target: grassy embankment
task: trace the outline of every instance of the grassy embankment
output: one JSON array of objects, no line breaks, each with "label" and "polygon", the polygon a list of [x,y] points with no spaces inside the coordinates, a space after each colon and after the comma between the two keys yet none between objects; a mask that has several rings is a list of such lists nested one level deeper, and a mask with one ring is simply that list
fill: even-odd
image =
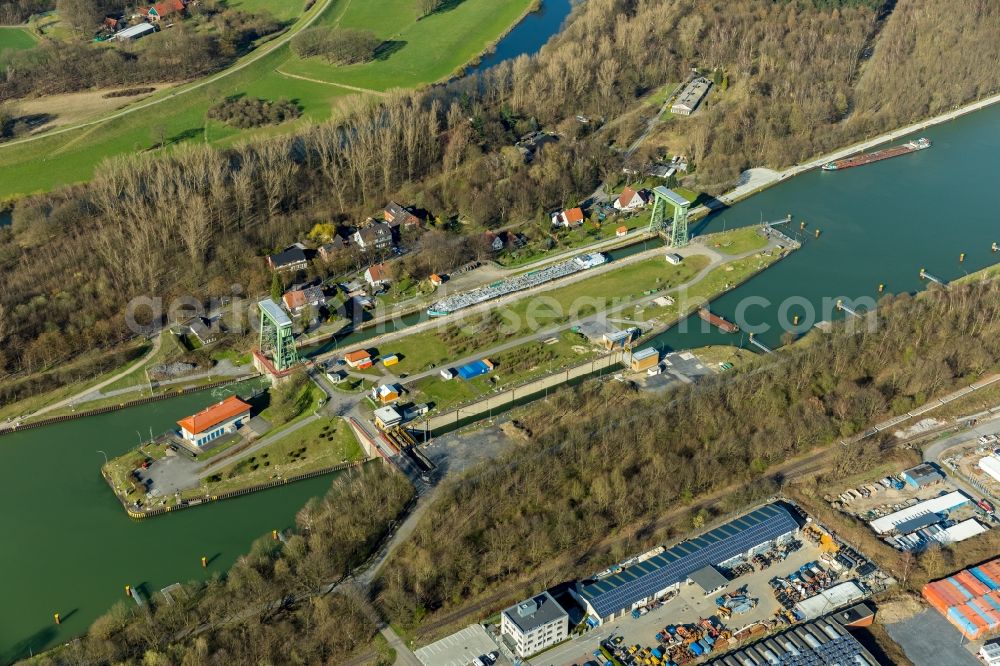
[{"label": "grassy embankment", "polygon": [[17,50],[23,50],[33,47],[37,42],[36,38],[28,29],[19,27],[7,26],[0,26],[0,52],[8,49]]},{"label": "grassy embankment", "polygon": [[[395,87],[413,87],[446,78],[485,48],[525,11],[531,0],[514,0],[498,10],[493,0],[466,0],[452,9],[417,21],[412,0],[392,0],[378,4],[336,0],[325,7],[321,0],[288,29],[295,32],[313,13],[323,10],[317,24],[369,29],[390,42],[382,55],[367,64],[337,67],[319,59],[300,60],[287,44],[275,47],[265,44],[221,75],[209,76],[209,83],[197,82],[166,88],[140,102],[144,105],[157,100],[157,105],[91,125],[25,142],[0,146],[0,169],[5,173],[0,182],[0,199],[90,179],[98,162],[111,156],[155,149],[161,129],[170,148],[180,143],[193,141],[225,146],[248,137],[281,134],[333,116],[342,97],[360,94],[354,87],[380,92]],[[291,98],[303,107],[303,116],[294,122],[242,131],[206,118],[207,110],[225,96],[240,95],[270,99]],[[243,0],[243,4],[264,7],[264,0]]]}]

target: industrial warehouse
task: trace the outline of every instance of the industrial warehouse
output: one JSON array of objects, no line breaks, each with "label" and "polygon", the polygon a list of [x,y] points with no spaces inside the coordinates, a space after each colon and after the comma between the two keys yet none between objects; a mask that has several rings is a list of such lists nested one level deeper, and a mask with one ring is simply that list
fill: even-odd
[{"label": "industrial warehouse", "polygon": [[[652,600],[664,597],[671,591],[677,589],[700,570],[722,566],[738,558],[748,557],[798,533],[801,526],[799,521],[785,505],[775,503],[766,505],[695,538],[680,543],[648,559],[601,579],[579,585],[574,594],[585,608],[588,615],[587,622],[594,627],[620,617]],[[715,590],[705,590],[706,594]]]}]

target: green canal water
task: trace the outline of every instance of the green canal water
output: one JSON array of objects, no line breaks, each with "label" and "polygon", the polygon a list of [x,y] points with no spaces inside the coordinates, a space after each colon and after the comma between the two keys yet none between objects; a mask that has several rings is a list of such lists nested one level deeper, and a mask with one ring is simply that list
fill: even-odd
[{"label": "green canal water", "polygon": [[[3,513],[0,570],[4,573],[0,611],[0,663],[12,660],[85,631],[90,622],[122,596],[125,583],[155,592],[168,584],[222,573],[260,535],[292,524],[295,510],[330,486],[329,476],[139,523],[128,519],[99,475],[103,449],[110,457],[134,447],[142,433],[165,431],[176,420],[221,397],[204,392],[125,411],[0,437],[0,505]],[[704,233],[781,218],[788,213],[809,223],[804,248],[713,303],[713,310],[735,320],[740,303],[762,298],[771,305],[747,309],[741,325],[771,327],[757,335],[772,347],[780,344],[780,304],[796,299],[785,311],[786,318],[798,313],[808,325],[808,309],[824,320],[823,303],[842,298],[876,297],[879,282],[892,292],[912,292],[925,288],[918,276],[921,267],[947,281],[1000,260],[989,248],[993,241],[1000,242],[1000,218],[995,205],[1000,173],[1000,108],[992,108],[924,132],[935,144],[930,150],[839,173],[812,172],[768,190],[702,222],[695,231]],[[740,338],[702,329],[699,318],[660,334],[653,343],[664,349],[689,348],[711,343],[735,344]],[[199,566],[202,555],[214,558],[206,571]],[[66,619],[58,629],[51,619],[57,611]],[[810,233],[817,227],[823,231],[818,240]],[[967,253],[965,264],[957,263],[960,252]]]},{"label": "green canal water", "polygon": [[[927,287],[918,275],[921,268],[946,282],[1000,261],[1000,253],[991,252],[991,243],[1000,241],[1000,214],[996,202],[1000,189],[1000,106],[996,106],[920,132],[934,142],[931,149],[841,172],[812,171],[767,190],[701,222],[695,231],[702,234],[794,215],[793,225],[778,228],[799,233],[799,219],[807,222],[802,248],[756,277],[714,301],[711,310],[733,320],[771,347],[780,345],[783,330],[791,329],[794,315],[801,317],[796,333],[805,332],[814,322],[845,317],[835,311],[836,299],[877,299],[880,282],[888,293],[916,292]],[[690,348],[710,344],[747,344],[741,333],[728,335],[707,327],[696,315],[653,339],[652,344],[663,350]],[[815,228],[822,230],[818,239],[813,236]],[[959,262],[959,254],[966,253],[964,264]]]},{"label": "green canal water", "polygon": [[[139,522],[129,519],[100,475],[101,450],[114,457],[137,445],[140,436],[166,431],[176,420],[228,395],[219,389],[96,417],[90,417],[0,437],[0,504],[2,513],[0,611],[0,663],[6,663],[85,632],[90,623],[124,595],[124,585],[141,586],[148,594],[176,582],[202,579],[224,572],[256,537],[293,525],[295,512],[312,497],[324,493],[333,478],[328,476]],[[52,622],[55,611],[64,617],[61,627]],[[200,557],[211,558],[207,569],[201,568]]]}]

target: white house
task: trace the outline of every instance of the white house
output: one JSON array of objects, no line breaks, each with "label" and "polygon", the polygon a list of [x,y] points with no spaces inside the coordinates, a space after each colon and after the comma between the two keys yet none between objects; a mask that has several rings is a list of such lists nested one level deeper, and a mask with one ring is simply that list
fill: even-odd
[{"label": "white house", "polygon": [[516,654],[523,658],[539,652],[566,639],[568,635],[569,618],[567,613],[547,591],[514,605],[504,610],[501,615],[501,634]]},{"label": "white house", "polygon": [[582,225],[584,220],[584,215],[581,207],[577,207],[569,209],[563,210],[552,214],[551,219],[553,226],[562,226],[568,228],[576,227]]},{"label": "white house", "polygon": [[367,283],[373,287],[379,287],[389,283],[384,264],[374,264],[365,271],[365,279]]},{"label": "white house", "polygon": [[621,194],[613,203],[614,208],[620,211],[633,211],[643,208],[647,202],[643,195],[630,187],[626,186]]}]

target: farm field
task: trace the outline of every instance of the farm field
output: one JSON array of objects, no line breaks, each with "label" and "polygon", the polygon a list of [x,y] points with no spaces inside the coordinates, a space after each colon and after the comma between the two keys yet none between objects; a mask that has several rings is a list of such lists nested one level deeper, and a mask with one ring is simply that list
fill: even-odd
[{"label": "farm field", "polygon": [[33,47],[37,41],[30,31],[24,28],[14,27],[0,26],[0,52],[9,49],[21,50]]},{"label": "farm field", "polygon": [[[320,59],[299,60],[287,43],[263,45],[228,70],[199,81],[160,90],[128,109],[95,117],[85,126],[63,128],[62,132],[0,146],[0,167],[6,176],[0,180],[0,200],[90,179],[100,162],[115,155],[155,150],[161,135],[166,138],[166,151],[182,143],[195,142],[226,146],[248,137],[286,133],[311,122],[321,122],[335,115],[339,100],[351,95],[377,93],[392,87],[412,87],[444,79],[488,47],[515,22],[531,4],[531,0],[506,0],[498,10],[496,0],[465,0],[453,8],[417,21],[414,0],[378,0],[374,2],[355,2],[351,0],[320,0],[278,39],[282,40],[309,24],[371,29],[390,44],[385,53],[373,62],[345,67],[333,66]],[[281,125],[242,130],[206,118],[207,110],[226,97],[235,95],[296,101],[303,109],[302,118]],[[236,5],[251,12],[287,6],[277,0],[240,0]],[[302,10],[296,1],[295,14]]]}]

